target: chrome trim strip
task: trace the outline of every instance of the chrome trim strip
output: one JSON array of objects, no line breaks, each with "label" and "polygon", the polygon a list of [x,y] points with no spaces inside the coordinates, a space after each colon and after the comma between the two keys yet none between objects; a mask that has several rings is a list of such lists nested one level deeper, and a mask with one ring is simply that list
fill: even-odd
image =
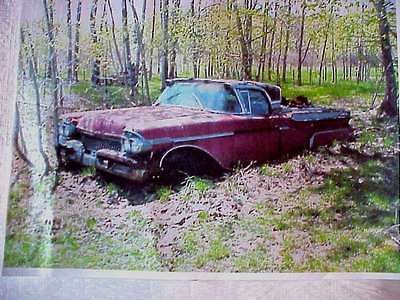
[{"label": "chrome trim strip", "polygon": [[171,143],[178,143],[192,141],[203,140],[207,139],[224,137],[233,136],[235,132],[224,132],[220,133],[206,134],[203,135],[191,136],[175,138],[161,138],[148,140],[148,141],[151,145],[155,145]]}]

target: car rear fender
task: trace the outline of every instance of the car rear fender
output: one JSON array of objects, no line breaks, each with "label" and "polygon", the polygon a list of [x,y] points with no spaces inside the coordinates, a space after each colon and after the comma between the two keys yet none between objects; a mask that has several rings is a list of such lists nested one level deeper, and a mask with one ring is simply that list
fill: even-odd
[{"label": "car rear fender", "polygon": [[309,141],[309,147],[310,149],[315,148],[319,146],[328,144],[335,140],[342,140],[342,141],[350,139],[352,135],[352,129],[350,128],[342,128],[338,129],[322,131],[315,132],[311,137]]}]

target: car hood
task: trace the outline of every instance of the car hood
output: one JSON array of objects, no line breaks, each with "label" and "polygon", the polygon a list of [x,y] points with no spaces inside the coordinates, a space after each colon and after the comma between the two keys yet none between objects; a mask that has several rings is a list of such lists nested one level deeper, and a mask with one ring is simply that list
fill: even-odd
[{"label": "car hood", "polygon": [[161,128],[165,129],[172,128],[183,127],[187,125],[218,120],[222,118],[227,118],[229,115],[214,113],[197,109],[173,106],[145,106],[122,109],[118,109],[94,111],[65,114],[62,118],[66,118],[76,120],[78,130],[88,133],[97,135],[120,136],[124,129],[130,129],[145,134],[154,129]]}]

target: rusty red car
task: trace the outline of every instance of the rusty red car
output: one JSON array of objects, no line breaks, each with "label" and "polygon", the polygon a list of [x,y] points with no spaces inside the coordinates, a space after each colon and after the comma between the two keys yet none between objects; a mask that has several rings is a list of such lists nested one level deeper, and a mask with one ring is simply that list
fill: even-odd
[{"label": "rusty red car", "polygon": [[168,81],[167,87],[162,93],[154,105],[121,109],[70,113],[62,116],[59,127],[58,150],[65,161],[75,162],[85,166],[93,166],[102,171],[136,181],[141,181],[172,170],[178,170],[188,173],[211,170],[213,166],[229,170],[239,163],[262,162],[277,158],[284,154],[328,144],[335,140],[345,140],[351,138],[353,130],[349,124],[350,112],[345,110],[310,106],[299,108],[281,106],[281,89],[275,85],[248,81],[193,79],[176,79]]}]

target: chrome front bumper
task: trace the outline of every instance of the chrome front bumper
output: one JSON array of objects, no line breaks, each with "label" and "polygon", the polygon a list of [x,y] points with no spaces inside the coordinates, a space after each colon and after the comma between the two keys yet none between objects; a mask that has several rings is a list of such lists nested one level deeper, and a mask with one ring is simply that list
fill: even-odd
[{"label": "chrome front bumper", "polygon": [[131,157],[124,156],[123,153],[112,150],[104,149],[89,153],[85,149],[84,145],[78,140],[69,140],[59,146],[60,154],[65,160],[77,163],[84,166],[93,166],[97,169],[127,179],[140,182],[150,178],[154,172],[150,172],[146,167],[146,164]]}]

